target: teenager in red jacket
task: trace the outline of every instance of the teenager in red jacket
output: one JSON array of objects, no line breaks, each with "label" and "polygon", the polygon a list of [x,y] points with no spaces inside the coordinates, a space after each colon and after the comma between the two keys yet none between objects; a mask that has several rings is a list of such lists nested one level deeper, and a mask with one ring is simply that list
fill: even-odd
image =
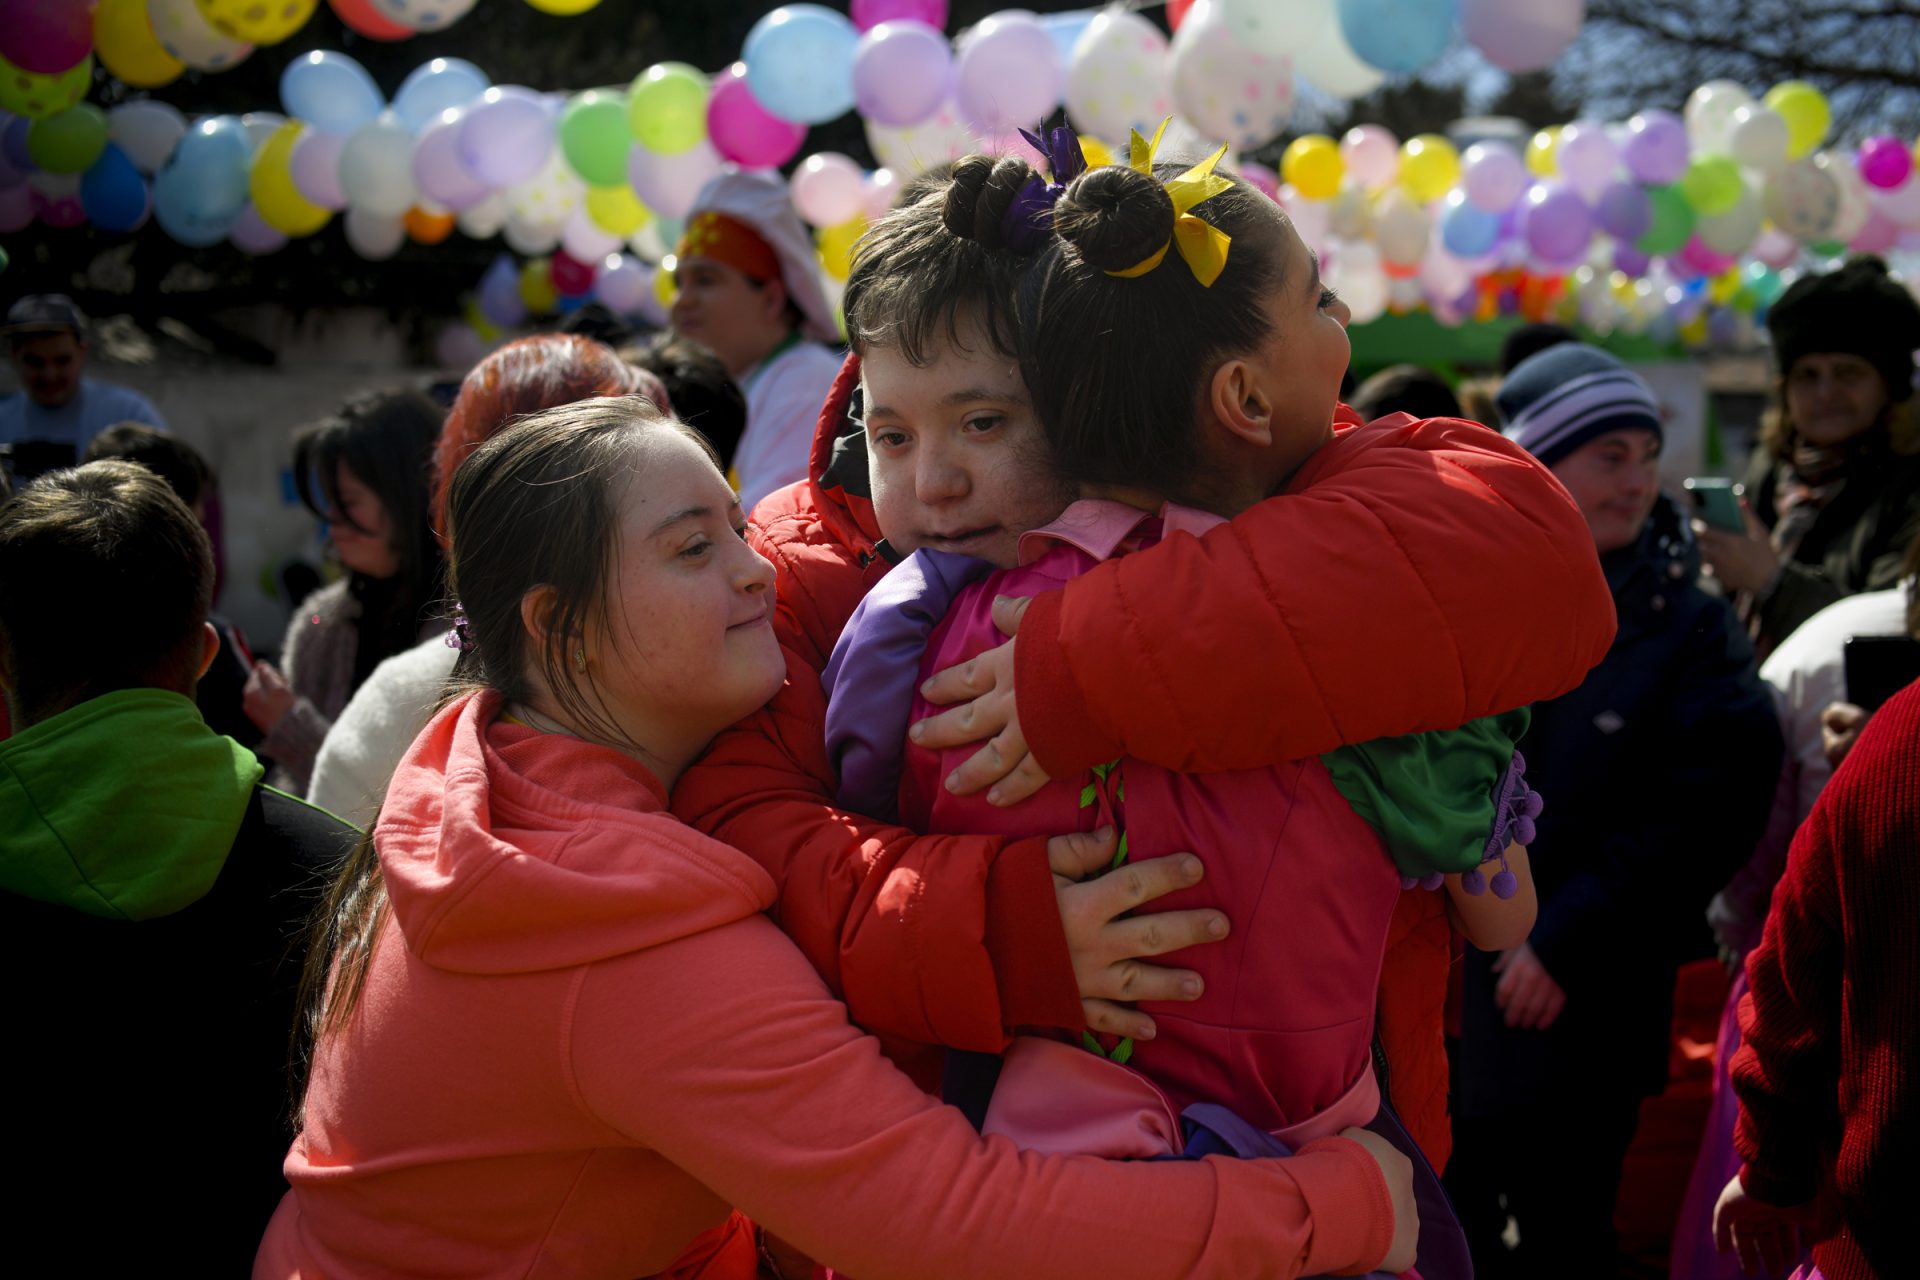
[{"label": "teenager in red jacket", "polygon": [[1920,1088],[1915,1059],[1920,1040],[1920,736],[1920,685],[1916,683],[1877,710],[1802,827],[1773,897],[1761,943],[1746,961],[1751,990],[1740,1006],[1741,1046],[1730,1072],[1740,1105],[1734,1142],[1744,1166],[1722,1193],[1714,1224],[1721,1249],[1737,1249],[1744,1271],[1773,1274],[1800,1251],[1796,1235],[1812,1245],[1814,1263],[1826,1280],[1880,1280],[1907,1273],[1913,1259],[1902,1192],[1920,1163]]},{"label": "teenager in red jacket", "polygon": [[[1190,770],[1306,757],[1349,741],[1458,724],[1573,686],[1612,636],[1611,608],[1576,511],[1556,484],[1520,452],[1474,424],[1396,420],[1362,428],[1342,411],[1328,443],[1286,490],[1196,543],[1167,544],[1076,581],[1061,595],[1077,620],[1080,606],[1113,619],[1153,614],[1159,674],[1114,701],[1083,745],[1129,714],[1148,716],[1174,737],[1106,751],[1089,764],[1126,752]],[[1139,985],[1137,966],[1106,959],[1146,954],[1136,934],[1086,929],[1093,946],[1062,947],[1061,911],[1047,901],[1048,842],[977,837],[927,837],[831,810],[835,774],[822,749],[818,672],[853,605],[885,570],[888,554],[1007,526],[1001,437],[982,431],[977,448],[900,497],[901,520],[876,519],[868,499],[863,430],[846,420],[859,374],[850,360],[823,415],[810,484],[774,495],[757,510],[752,535],[781,571],[779,626],[788,652],[789,684],[766,712],[724,735],[676,791],[677,810],[763,860],[783,890],[777,916],[869,1027],[915,1043],[998,1050],[1013,1026],[1081,1027],[1077,996],[1177,999],[1187,975],[1168,970]],[[911,350],[957,336],[964,315],[1002,352],[1015,349],[1000,317],[1011,294],[1003,270],[979,254],[955,261],[945,287],[926,297]],[[1185,702],[1220,701],[1210,679],[1223,635],[1266,657],[1227,701],[1283,709],[1257,725],[1167,714]],[[1055,627],[1056,664],[1145,660],[1110,643],[1113,629]],[[1059,888],[1069,925],[1101,914],[1076,907],[1075,892],[1140,895],[1154,888],[1143,862],[1139,875]],[[1151,1034],[1144,1015],[1095,1002],[1085,1025],[1123,1035]],[[1160,951],[1201,939],[1210,915],[1161,929]],[[847,306],[870,290],[901,287],[857,266]],[[1077,669],[1054,694],[1067,704],[1086,692]],[[1122,586],[1113,570],[1145,576],[1145,591]]]}]

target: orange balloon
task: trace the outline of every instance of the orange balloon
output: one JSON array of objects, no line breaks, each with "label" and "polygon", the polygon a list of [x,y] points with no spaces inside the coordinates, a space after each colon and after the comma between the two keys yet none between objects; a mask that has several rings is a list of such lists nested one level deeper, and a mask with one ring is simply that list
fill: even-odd
[{"label": "orange balloon", "polygon": [[414,205],[404,216],[403,222],[407,235],[417,243],[425,245],[439,244],[450,236],[456,225],[455,216],[449,212],[431,212]]}]

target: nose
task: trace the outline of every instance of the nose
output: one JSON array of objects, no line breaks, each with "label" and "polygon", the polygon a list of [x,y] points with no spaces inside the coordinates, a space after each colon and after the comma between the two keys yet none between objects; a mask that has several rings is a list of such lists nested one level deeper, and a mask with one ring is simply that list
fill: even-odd
[{"label": "nose", "polygon": [[965,495],[969,488],[966,471],[940,443],[925,442],[918,451],[915,466],[915,495],[923,504],[932,505],[953,500]]},{"label": "nose", "polygon": [[751,596],[765,592],[775,587],[776,573],[774,566],[766,557],[749,545],[743,542],[741,546],[743,552],[736,578],[737,587]]}]

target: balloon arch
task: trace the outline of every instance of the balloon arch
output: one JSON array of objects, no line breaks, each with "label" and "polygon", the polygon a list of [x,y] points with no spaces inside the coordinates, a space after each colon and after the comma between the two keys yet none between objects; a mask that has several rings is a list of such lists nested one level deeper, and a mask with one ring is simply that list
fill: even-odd
[{"label": "balloon arch", "polygon": [[[300,31],[319,0],[0,0],[0,235],[41,223],[131,233],[150,218],[179,243],[269,254],[341,217],[347,244],[368,260],[460,233],[504,242],[442,352],[463,360],[526,319],[596,299],[618,312],[661,320],[672,287],[661,265],[700,186],[723,167],[785,168],[804,151],[810,127],[857,110],[879,167],[871,172],[840,153],[808,154],[790,173],[794,205],[815,231],[825,275],[843,281],[857,236],[915,172],[973,150],[1027,151],[1017,131],[1064,108],[1096,164],[1128,133],[1172,114],[1186,141],[1254,150],[1286,132],[1297,79],[1345,99],[1428,65],[1459,38],[1508,72],[1548,67],[1581,30],[1584,0],[1170,0],[1171,37],[1131,10],[996,13],[949,40],[947,0],[853,0],[847,13],[804,2],[772,9],[750,31],[737,62],[715,75],[672,61],[642,69],[628,86],[555,94],[493,83],[481,67],[450,57],[425,60],[388,96],[354,58],[321,49],[292,60],[281,77],[279,109],[190,119],[160,101],[136,100],[106,111],[84,100],[97,62],[129,87],[158,88],[191,69],[215,74]],[[1815,86],[1790,81],[1761,94],[1718,80],[1695,89],[1681,115],[1649,109],[1623,122],[1578,120],[1522,138],[1422,135],[1402,141],[1377,125],[1292,140],[1277,172],[1247,160],[1238,171],[1285,207],[1362,324],[1388,311],[1427,309],[1444,324],[1514,312],[1700,344],[1742,345],[1799,265],[1848,251],[1920,247],[1920,147],[1886,135],[1830,146],[1828,102]],[[344,24],[372,40],[403,40],[459,22],[477,0],[327,0]],[[525,0],[555,16],[582,13],[600,0]]]}]

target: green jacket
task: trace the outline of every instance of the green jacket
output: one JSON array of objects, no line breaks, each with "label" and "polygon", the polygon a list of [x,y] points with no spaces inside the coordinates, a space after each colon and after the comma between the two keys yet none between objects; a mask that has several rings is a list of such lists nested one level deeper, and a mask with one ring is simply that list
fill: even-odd
[{"label": "green jacket", "polygon": [[221,874],[263,768],[251,752],[207,727],[193,701],[177,693],[145,688],[103,694],[26,729],[0,744],[0,832],[5,832],[6,857],[0,859],[0,889],[31,899],[64,905],[94,916],[136,921],[172,915],[202,898]]},{"label": "green jacket", "polygon": [[[1842,488],[1816,518],[1759,610],[1763,643],[1775,645],[1820,610],[1844,597],[1894,586],[1902,578],[1902,565],[1909,546],[1920,533],[1920,455],[1902,455],[1883,447],[1861,456]],[[1775,496],[1790,467],[1763,449],[1756,449],[1745,478],[1748,502],[1758,519],[1770,530],[1776,522]]]}]

